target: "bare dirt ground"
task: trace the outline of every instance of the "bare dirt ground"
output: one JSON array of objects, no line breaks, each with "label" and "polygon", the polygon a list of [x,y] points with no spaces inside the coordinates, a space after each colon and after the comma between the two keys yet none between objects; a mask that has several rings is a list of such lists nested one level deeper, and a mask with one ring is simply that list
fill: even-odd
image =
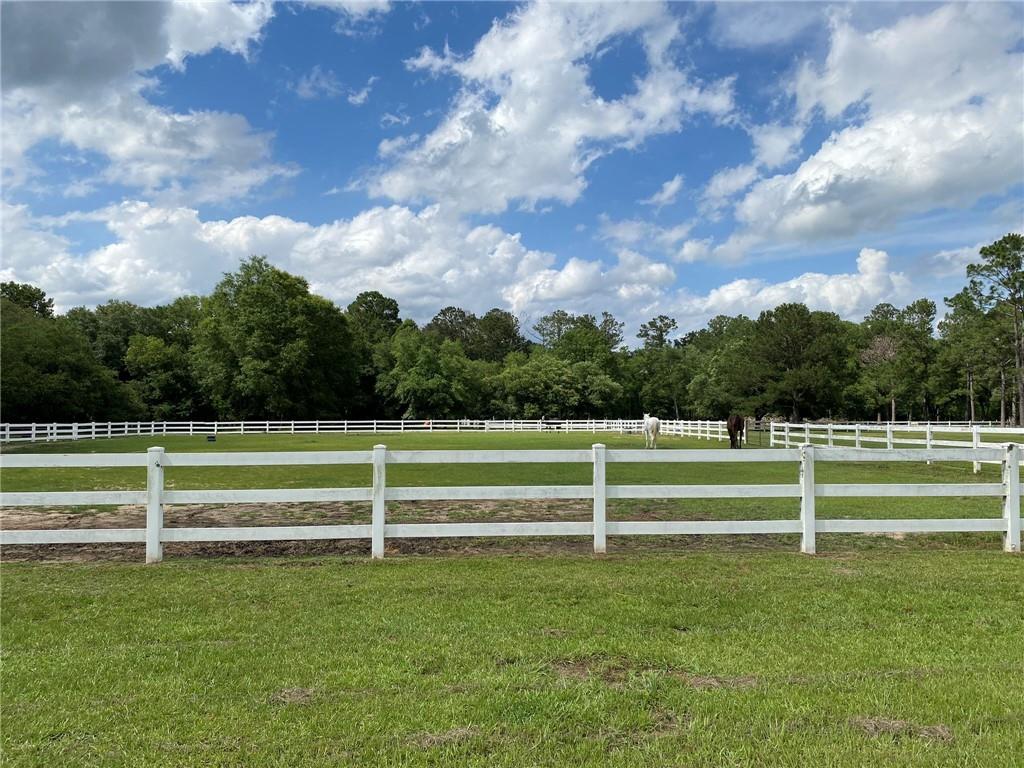
[{"label": "bare dirt ground", "polygon": [[[295,525],[369,524],[370,504],[363,502],[329,502],[325,503],[291,503],[235,504],[220,506],[176,505],[167,507],[164,518],[166,527],[213,527]],[[461,522],[588,521],[593,518],[590,500],[522,500],[511,502],[482,500],[470,502],[391,502],[388,507],[388,522]],[[593,551],[590,537],[498,537],[494,538],[387,539],[385,554],[586,554]],[[25,507],[0,509],[0,528],[7,530],[91,528],[145,528],[145,509],[141,506],[111,507]],[[369,540],[314,540],[222,543],[165,543],[165,556],[228,557],[350,555],[369,556]],[[59,545],[3,546],[3,562],[141,562],[144,558],[143,544]],[[722,546],[761,549],[791,546],[796,537],[772,536],[661,536],[613,538],[611,547],[614,551],[659,550],[696,550]],[[671,519],[672,507],[653,501],[648,511],[630,514],[631,519]]]}]

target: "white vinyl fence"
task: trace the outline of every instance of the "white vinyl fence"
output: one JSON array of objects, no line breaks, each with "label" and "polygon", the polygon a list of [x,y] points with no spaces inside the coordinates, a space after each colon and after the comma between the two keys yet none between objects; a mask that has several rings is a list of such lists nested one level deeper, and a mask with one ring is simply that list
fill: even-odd
[{"label": "white vinyl fence", "polygon": [[[195,421],[55,423],[0,424],[0,442],[46,442],[133,436],[283,434],[445,432],[479,431],[492,432],[544,432],[637,433],[642,430],[642,421],[617,419],[590,420],[317,420],[202,422]],[[661,434],[719,440],[728,439],[725,421],[689,420],[663,420],[661,424]]]},{"label": "white vinyl fence", "polygon": [[[876,424],[800,424],[771,422],[769,429],[769,446],[791,447],[806,444],[826,446],[881,447],[888,449],[904,446],[914,446],[926,448],[942,447],[1001,448],[1011,441],[1024,443],[1024,429],[1017,427],[984,426],[980,424],[925,423],[921,424],[882,423]],[[982,435],[1005,437],[1005,442],[982,441]],[[963,435],[962,439],[935,438],[936,433],[943,435]],[[975,460],[974,471],[979,473],[982,460]]]},{"label": "white vinyl fence", "polygon": [[[719,534],[801,534],[801,551],[814,554],[816,533],[960,532],[981,531],[1003,533],[1005,551],[1020,551],[1020,447],[892,450],[846,448],[752,449],[737,451],[711,449],[663,450],[609,449],[598,443],[588,450],[389,450],[381,444],[368,451],[327,452],[169,453],[157,446],[144,454],[4,455],[2,468],[147,466],[146,491],[32,492],[0,493],[0,506],[107,504],[146,504],[147,520],[145,529],[8,530],[0,532],[0,545],[120,542],[146,542],[146,562],[160,562],[165,542],[255,541],[321,539],[370,539],[372,558],[383,558],[386,538],[493,536],[592,536],[595,554],[606,552],[608,535]],[[372,524],[194,528],[165,527],[164,504],[357,501],[372,502]],[[348,488],[217,490],[167,490],[164,486],[165,467],[299,465],[371,464],[372,486]],[[593,517],[590,522],[386,523],[387,501],[468,499],[593,499]],[[388,464],[591,463],[594,481],[589,485],[514,486],[391,487],[385,482]],[[608,521],[606,511],[607,499],[662,499],[667,498],[799,498],[799,518],[749,521]],[[1002,483],[932,484],[816,484],[814,462],[915,461],[924,460],[959,461],[991,460],[1003,462]],[[791,484],[703,485],[608,485],[606,478],[607,463],[799,462],[799,481]],[[1003,498],[1003,516],[989,519],[816,519],[815,499],[833,497],[895,497],[990,496]]]}]

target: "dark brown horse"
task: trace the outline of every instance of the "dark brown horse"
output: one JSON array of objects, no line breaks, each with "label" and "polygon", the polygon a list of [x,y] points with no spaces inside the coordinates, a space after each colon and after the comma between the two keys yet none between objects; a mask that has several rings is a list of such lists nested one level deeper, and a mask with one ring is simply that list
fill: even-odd
[{"label": "dark brown horse", "polygon": [[730,448],[737,449],[742,448],[743,437],[745,426],[745,420],[741,415],[732,414],[727,420],[726,424],[730,440]]}]

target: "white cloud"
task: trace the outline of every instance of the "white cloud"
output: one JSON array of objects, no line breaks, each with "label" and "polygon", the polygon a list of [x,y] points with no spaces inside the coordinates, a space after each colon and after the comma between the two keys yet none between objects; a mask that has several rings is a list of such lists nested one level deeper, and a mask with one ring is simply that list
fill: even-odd
[{"label": "white cloud", "polygon": [[[737,279],[702,296],[674,289],[677,275],[670,265],[627,248],[619,249],[612,264],[576,257],[559,264],[556,255],[524,246],[521,236],[490,225],[473,226],[435,205],[416,211],[397,205],[371,208],[353,217],[315,225],[280,216],[244,216],[226,220],[203,220],[194,208],[157,206],[135,200],[85,214],[73,214],[57,219],[33,219],[24,206],[4,206],[4,279],[33,282],[55,297],[60,308],[121,298],[147,304],[165,302],[187,292],[209,293],[224,272],[235,270],[239,261],[253,254],[266,254],[275,265],[310,279],[311,289],[344,305],[361,291],[375,289],[398,299],[405,315],[425,322],[441,307],[452,304],[480,313],[494,306],[507,307],[528,320],[558,307],[577,312],[611,311],[626,322],[631,334],[641,322],[662,313],[678,318],[684,328],[695,327],[717,313],[751,314],[787,301],[799,301],[855,319],[881,301],[905,302],[914,288],[905,274],[891,271],[885,252],[863,248],[854,274],[806,274],[776,284],[756,279]],[[59,231],[64,224],[83,221],[104,223],[114,238],[110,244],[83,252]]]},{"label": "white cloud", "polygon": [[[380,127],[387,128],[399,125],[404,126],[410,122],[410,117],[400,111],[397,114],[389,112],[384,113],[380,119]],[[393,150],[387,153],[392,155],[400,140],[403,145],[409,143],[410,137],[399,137],[399,138],[391,140],[389,146]],[[383,145],[389,140],[384,140]]]},{"label": "white cloud", "polygon": [[680,241],[686,238],[693,226],[691,221],[668,227],[664,227],[649,221],[640,219],[614,220],[602,213],[599,217],[600,233],[601,239],[612,242],[618,246],[638,247],[647,250],[672,251]]},{"label": "white cloud", "polygon": [[752,127],[750,131],[754,146],[755,164],[771,169],[785,164],[796,157],[804,132],[804,127],[800,125],[784,125],[772,123]]},{"label": "white cloud", "polygon": [[[270,153],[271,134],[255,132],[242,116],[202,110],[181,113],[149,103],[144,93],[156,83],[140,74],[164,62],[179,67],[189,55],[203,53],[218,47],[245,56],[273,11],[268,1],[238,6],[232,3],[15,3],[5,4],[2,43],[4,78],[3,109],[4,178],[10,189],[39,171],[30,166],[25,154],[42,140],[55,139],[81,152],[97,152],[109,161],[100,178],[171,199],[187,198],[196,202],[242,196],[272,179],[293,176],[297,169],[272,163]],[[57,13],[62,23],[53,23]]]},{"label": "white cloud", "polygon": [[[677,19],[661,4],[537,4],[522,7],[494,25],[467,56],[425,49],[406,62],[409,69],[457,76],[462,86],[440,126],[397,156],[393,165],[367,180],[370,193],[402,201],[441,200],[464,211],[501,212],[516,200],[531,209],[541,200],[576,201],[586,185],[585,171],[601,155],[619,148],[633,149],[652,135],[678,131],[687,112],[706,112],[721,117],[733,110],[731,79],[704,86],[693,81],[675,65],[669,50],[681,38]],[[635,79],[633,90],[616,99],[602,99],[588,82],[590,61],[610,42],[624,36],[638,36],[647,56],[647,71]]]},{"label": "white cloud", "polygon": [[987,243],[981,242],[974,245],[942,250],[924,257],[920,260],[919,267],[925,274],[935,277],[957,277],[962,280],[966,280],[966,268],[968,264],[978,263],[980,259],[979,252]]},{"label": "white cloud", "polygon": [[900,303],[909,299],[912,287],[905,273],[890,271],[888,253],[864,247],[858,256],[856,274],[837,274],[805,273],[786,281],[771,283],[757,279],[738,279],[714,289],[704,296],[695,296],[682,291],[672,305],[678,316],[702,319],[719,314],[756,316],[761,311],[788,302],[802,302],[812,309],[832,311],[847,319],[859,319],[878,303],[885,301]]},{"label": "white cloud", "polygon": [[753,48],[780,45],[790,42],[810,27],[824,21],[823,6],[813,2],[785,3],[761,2],[757,3],[743,2],[718,2],[714,7],[711,30],[713,38],[718,45],[736,48]]},{"label": "white cloud", "polygon": [[683,178],[682,174],[676,174],[673,178],[663,183],[658,191],[648,198],[640,201],[641,204],[654,206],[659,209],[667,205],[674,203],[683,185]]},{"label": "white cloud", "polygon": [[707,259],[710,255],[712,242],[711,238],[708,238],[699,240],[695,239],[687,240],[679,250],[677,256],[678,260],[685,263],[691,263]]},{"label": "white cloud", "polygon": [[247,3],[196,1],[177,1],[172,6],[166,24],[169,43],[166,59],[179,69],[189,55],[201,55],[216,48],[247,57],[252,42],[259,39],[263,28],[273,15],[273,3],[269,0],[257,0]]},{"label": "white cloud", "polygon": [[342,87],[333,71],[329,70],[323,70],[319,64],[313,66],[311,70],[292,85],[292,88],[300,99],[309,100],[321,98],[332,98],[338,96],[342,91]]},{"label": "white cloud", "polygon": [[718,172],[709,180],[702,198],[701,207],[704,213],[714,216],[729,203],[730,198],[749,187],[759,176],[755,165],[749,164],[724,169]]},{"label": "white cloud", "polygon": [[[1024,69],[1019,45],[1021,25],[1019,8],[1008,4],[951,4],[926,13],[907,16],[884,28],[868,32],[857,31],[841,13],[833,17],[830,50],[823,67],[804,62],[792,86],[799,121],[820,113],[834,121],[856,112],[855,122],[832,133],[816,152],[791,173],[763,179],[753,185],[734,211],[742,229],[719,248],[735,253],[764,242],[809,243],[872,232],[910,216],[943,207],[968,207],[984,196],[1003,194],[1024,179]],[[763,139],[757,151],[764,161],[786,157],[784,135]]]},{"label": "white cloud", "polygon": [[364,87],[358,91],[350,91],[346,101],[355,106],[361,106],[367,102],[373,85],[379,78],[376,76],[371,76]]}]

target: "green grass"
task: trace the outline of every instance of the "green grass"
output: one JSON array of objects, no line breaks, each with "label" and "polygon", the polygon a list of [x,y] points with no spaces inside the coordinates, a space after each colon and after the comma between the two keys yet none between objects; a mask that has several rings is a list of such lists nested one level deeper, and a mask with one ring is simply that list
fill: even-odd
[{"label": "green grass", "polygon": [[6,766],[320,766],[324,765],[649,766],[811,765],[846,766],[1012,765],[1024,755],[1024,604],[1020,558],[985,552],[858,553],[830,559],[790,553],[720,553],[682,556],[515,558],[399,558],[375,564],[364,559],[174,560],[158,565],[3,565],[3,753]]},{"label": "green grass", "polygon": [[[481,555],[471,540],[455,540],[450,557],[389,555],[380,564],[361,557],[203,557],[169,548],[163,565],[5,562],[0,568],[0,736],[4,766],[318,766],[322,765],[653,766],[805,765],[846,766],[1011,765],[1024,751],[1024,591],[1020,558],[1001,553],[996,533],[892,538],[820,534],[818,557],[798,556],[796,537],[611,537],[608,557],[580,556],[586,541],[499,539],[501,556]],[[570,448],[600,441],[614,447],[639,447],[637,436],[512,434],[228,436],[211,445],[201,438],[133,438],[18,447],[21,452],[141,451],[155,443],[172,450],[355,450],[383,442],[394,448]],[[352,486],[369,484],[369,467],[167,468],[168,485],[179,488]],[[389,466],[388,484],[589,484],[588,464]],[[796,499],[624,500],[608,504],[612,519],[729,519],[796,518]],[[796,464],[609,465],[609,483],[795,483]],[[996,517],[999,499],[818,499],[820,517]],[[966,463],[894,464],[818,464],[817,482],[996,482],[999,468],[987,465],[977,477]],[[144,473],[136,469],[7,470],[3,490],[76,490],[144,487]],[[444,510],[448,520],[504,519],[517,503],[497,507],[464,502]],[[315,505],[290,505],[274,513],[283,521],[315,522],[326,513]],[[389,520],[411,521],[432,510],[409,503],[389,505]],[[663,438],[663,447],[724,447],[725,443]],[[368,505],[347,505],[344,521],[368,521]],[[563,514],[556,503],[529,509],[540,520]],[[70,515],[85,524],[103,508],[77,508]],[[588,519],[586,503],[568,512]]]}]

